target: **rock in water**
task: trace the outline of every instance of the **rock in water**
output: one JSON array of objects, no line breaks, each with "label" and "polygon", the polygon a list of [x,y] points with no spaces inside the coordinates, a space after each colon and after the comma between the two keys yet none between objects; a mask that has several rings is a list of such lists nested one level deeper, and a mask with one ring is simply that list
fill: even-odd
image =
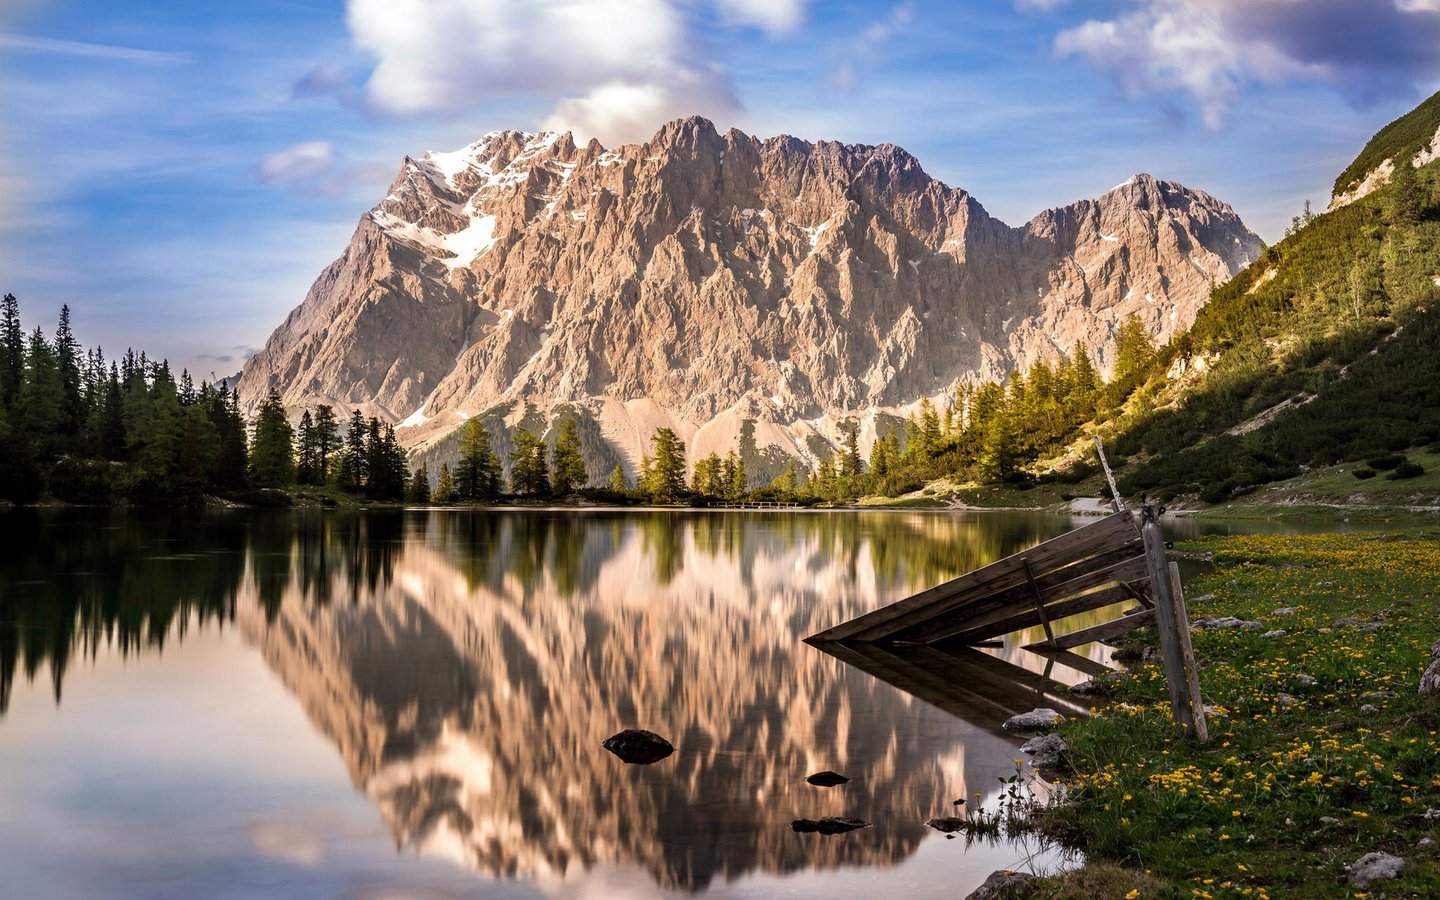
[{"label": "rock in water", "polygon": [[825,787],[831,787],[843,784],[849,783],[851,779],[833,771],[827,770],[808,776],[806,780],[808,784]]},{"label": "rock in water", "polygon": [[1035,876],[1025,873],[1006,871],[995,871],[978,888],[967,896],[964,900],[1018,900],[1032,895],[1034,888],[1031,882]]},{"label": "rock in water", "polygon": [[1068,750],[1068,746],[1060,736],[1053,734],[1049,734],[1031,739],[1021,746],[1021,752],[1031,756],[1031,765],[1037,768],[1056,769],[1065,765],[1065,755]]},{"label": "rock in water", "polygon": [[827,835],[840,834],[859,829],[871,827],[871,823],[857,818],[844,816],[826,817],[817,820],[805,819],[793,819],[791,826],[793,831],[801,833],[817,833]]},{"label": "rock in water", "polygon": [[648,730],[636,729],[627,729],[616,734],[605,740],[602,746],[628,764],[649,765],[664,759],[672,754],[675,748],[668,740]]},{"label": "rock in water", "polygon": [[957,817],[938,817],[926,821],[926,825],[938,831],[949,834],[960,831],[966,827],[967,820]]},{"label": "rock in water", "polygon": [[1377,882],[1390,880],[1399,876],[1405,867],[1405,860],[1385,852],[1370,852],[1346,867],[1347,878],[1352,885],[1364,889]]},{"label": "rock in water", "polygon": [[1050,728],[1064,720],[1063,716],[1051,708],[1038,708],[1029,712],[1016,715],[1011,717],[1004,722],[1002,726],[1006,731],[1037,731]]}]

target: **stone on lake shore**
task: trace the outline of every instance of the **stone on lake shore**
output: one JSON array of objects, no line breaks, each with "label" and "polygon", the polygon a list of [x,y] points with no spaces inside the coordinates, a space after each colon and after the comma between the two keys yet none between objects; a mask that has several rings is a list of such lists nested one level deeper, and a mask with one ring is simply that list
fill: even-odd
[{"label": "stone on lake shore", "polygon": [[675,748],[668,740],[650,731],[641,729],[626,729],[606,739],[601,746],[628,764],[639,765],[649,765],[664,759],[673,754]]},{"label": "stone on lake shore", "polygon": [[849,783],[851,779],[833,771],[828,770],[810,775],[806,778],[806,782],[812,785],[826,787],[831,787]]},{"label": "stone on lake shore", "polygon": [[840,834],[859,829],[871,827],[871,823],[854,817],[842,816],[833,816],[815,820],[807,819],[794,819],[791,824],[792,830],[799,833],[818,833],[824,835]]},{"label": "stone on lake shore", "polygon": [[943,833],[951,834],[963,830],[967,824],[967,820],[959,817],[939,817],[926,820],[925,825]]},{"label": "stone on lake shore", "polygon": [[1273,629],[1263,633],[1261,637],[1268,638],[1277,638],[1286,636],[1288,632],[1282,629]]},{"label": "stone on lake shore", "polygon": [[1191,622],[1191,630],[1223,630],[1239,628],[1249,630],[1264,628],[1263,624],[1257,621],[1245,620],[1233,616],[1200,617]]},{"label": "stone on lake shore", "polygon": [[993,872],[976,890],[967,895],[966,900],[1017,900],[1031,896],[1035,889],[1031,882],[1036,877],[1032,874],[1002,870]]},{"label": "stone on lake shore", "polygon": [[1055,733],[1029,739],[1021,748],[1021,752],[1031,756],[1030,764],[1036,768],[1054,769],[1059,768],[1066,763],[1065,755],[1069,748],[1063,739]]},{"label": "stone on lake shore", "polygon": [[1367,854],[1346,867],[1347,879],[1354,886],[1364,889],[1377,882],[1390,880],[1399,876],[1405,867],[1405,862],[1402,858],[1383,852],[1376,851]]},{"label": "stone on lake shore", "polygon": [[1002,728],[1007,731],[1038,731],[1050,728],[1065,720],[1063,716],[1055,710],[1048,708],[1037,708],[1028,712],[1015,715],[1009,718],[1002,724]]}]

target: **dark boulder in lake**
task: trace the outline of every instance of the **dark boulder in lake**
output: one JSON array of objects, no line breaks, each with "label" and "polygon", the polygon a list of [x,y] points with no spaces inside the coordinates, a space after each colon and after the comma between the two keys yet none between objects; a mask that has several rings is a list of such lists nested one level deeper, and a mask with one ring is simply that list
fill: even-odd
[{"label": "dark boulder in lake", "polygon": [[793,821],[791,826],[793,831],[803,833],[816,833],[828,835],[839,834],[859,829],[871,827],[871,823],[853,817],[840,816],[836,817],[825,817],[817,820],[803,819],[797,819]]},{"label": "dark boulder in lake", "polygon": [[808,784],[825,787],[831,787],[843,784],[849,783],[851,779],[833,771],[827,770],[808,776],[806,780]]},{"label": "dark boulder in lake", "polygon": [[965,819],[957,817],[939,817],[928,820],[925,824],[929,827],[941,832],[949,834],[960,831],[965,828],[967,823]]},{"label": "dark boulder in lake", "polygon": [[668,740],[650,731],[641,729],[626,729],[605,740],[602,746],[627,764],[649,765],[667,758],[674,752],[675,748]]}]

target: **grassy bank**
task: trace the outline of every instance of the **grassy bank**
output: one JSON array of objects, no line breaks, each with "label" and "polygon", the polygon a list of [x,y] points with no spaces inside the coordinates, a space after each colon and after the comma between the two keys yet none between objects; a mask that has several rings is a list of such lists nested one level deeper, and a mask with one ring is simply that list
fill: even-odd
[{"label": "grassy bank", "polygon": [[1191,617],[1229,615],[1262,622],[1263,628],[1195,632],[1194,639],[1206,701],[1220,709],[1210,718],[1212,741],[1200,746],[1181,739],[1171,724],[1163,678],[1156,664],[1139,665],[1113,681],[1114,708],[1063,729],[1075,769],[1067,802],[1042,814],[1044,828],[1099,860],[1118,862],[1148,876],[1139,896],[1366,897],[1345,880],[1344,866],[1371,851],[1384,850],[1407,860],[1402,878],[1373,887],[1369,896],[1440,896],[1440,852],[1416,846],[1427,836],[1440,836],[1440,818],[1424,818],[1427,810],[1440,807],[1440,701],[1418,695],[1417,685],[1440,631],[1440,531],[1401,534],[1235,536],[1192,542],[1187,549],[1213,553],[1220,569],[1191,586]]}]

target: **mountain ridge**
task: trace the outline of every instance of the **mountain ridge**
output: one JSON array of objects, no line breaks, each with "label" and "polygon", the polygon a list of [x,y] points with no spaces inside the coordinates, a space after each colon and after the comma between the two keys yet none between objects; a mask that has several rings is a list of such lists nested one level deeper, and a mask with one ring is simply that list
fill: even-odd
[{"label": "mountain ridge", "polygon": [[1190,323],[1214,281],[1227,279],[1258,255],[1260,243],[1229,206],[1204,192],[1139,174],[1098,197],[1043,211],[1018,228],[993,218],[970,193],[935,180],[904,148],[720,133],[705,119],[693,117],[665,124],[649,142],[608,149],[593,140],[580,147],[569,134],[496,131],[458,150],[406,159],[385,198],[361,218],[351,242],[243,371],[240,398],[251,408],[273,389],[292,410],[320,403],[360,409],[395,424],[408,447],[431,447],[471,416],[501,408],[508,421],[563,405],[586,414],[632,472],[654,427],[673,426],[700,456],[734,436],[742,420],[759,421],[759,443],[804,458],[813,438],[834,445],[842,419],[867,418],[951,391],[957,382],[1000,379],[1013,368],[1084,347],[1108,368],[1114,329],[1133,313],[1161,340]]}]

